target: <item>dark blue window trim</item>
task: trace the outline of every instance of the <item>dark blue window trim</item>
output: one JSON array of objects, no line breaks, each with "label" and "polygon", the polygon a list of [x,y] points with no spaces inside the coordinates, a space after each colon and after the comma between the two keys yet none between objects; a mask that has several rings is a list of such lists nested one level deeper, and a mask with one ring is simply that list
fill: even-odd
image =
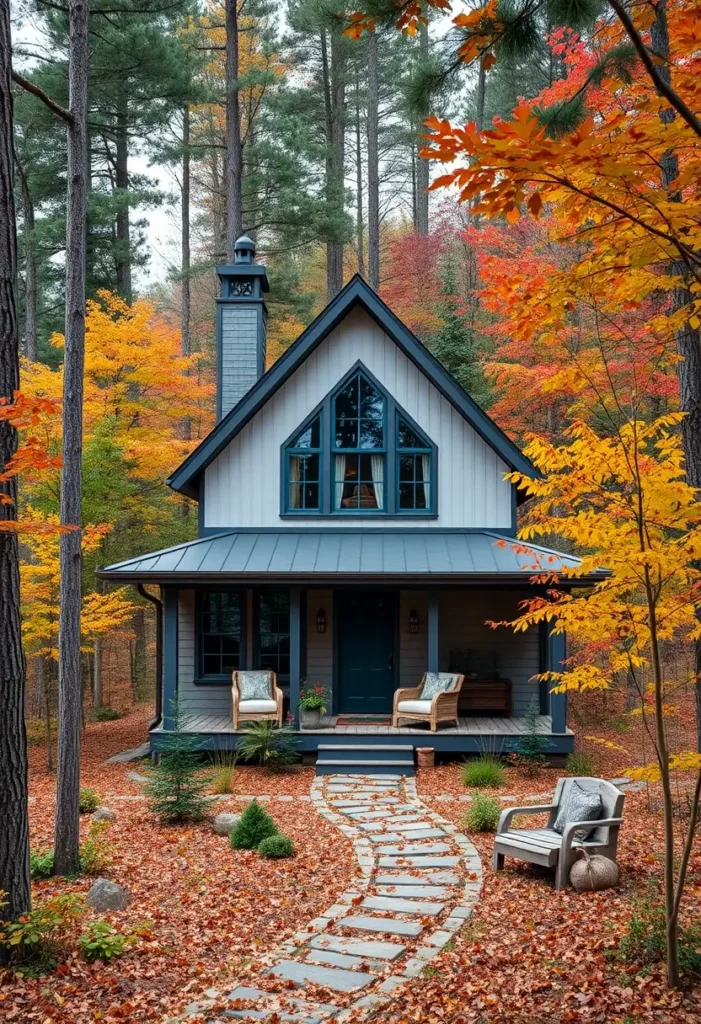
[{"label": "dark blue window trim", "polygon": [[[408,413],[400,406],[359,359],[308,416],[281,445],[280,513],[283,518],[366,518],[376,520],[390,518],[413,519],[435,519],[438,514],[438,447]],[[334,491],[333,459],[337,453],[358,452],[358,449],[337,449],[334,444],[335,436],[334,408],[336,395],[360,372],[383,397],[386,405],[383,426],[385,445],[380,449],[367,449],[365,453],[382,452],[385,456],[385,509],[348,509],[338,510],[333,507]],[[320,503],[319,511],[289,508],[289,456],[292,443],[317,417],[321,416]],[[398,496],[398,422],[402,420],[425,442],[425,448],[420,449],[421,454],[429,450],[431,456],[430,505],[428,509],[399,509]]]},{"label": "dark blue window trim", "polygon": [[[416,517],[433,513],[436,507],[437,499],[436,479],[438,469],[437,448],[427,437],[424,431],[419,428],[412,419],[405,414],[397,407],[395,413],[394,433],[396,454],[396,466],[394,484],[396,491],[395,497],[397,513],[402,516]],[[429,467],[429,493],[428,504],[427,508],[400,509],[399,495],[400,491],[400,470],[399,457],[403,454],[422,456],[428,454],[430,458]],[[408,448],[399,448],[399,425],[400,419],[404,421],[423,443],[422,447]]]},{"label": "dark blue window trim", "polygon": [[239,668],[245,668],[248,632],[246,590],[238,587],[215,586],[197,588],[195,594],[195,675],[194,684],[206,686],[231,686],[231,673],[209,675],[204,673],[203,666],[204,662],[202,622],[202,607],[204,595],[208,593],[238,593],[240,605],[241,627],[239,643]]}]

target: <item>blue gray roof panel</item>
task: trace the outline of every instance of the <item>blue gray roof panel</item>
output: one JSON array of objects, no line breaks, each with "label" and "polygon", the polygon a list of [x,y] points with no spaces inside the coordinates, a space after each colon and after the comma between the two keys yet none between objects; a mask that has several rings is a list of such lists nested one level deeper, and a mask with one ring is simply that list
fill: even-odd
[{"label": "blue gray roof panel", "polygon": [[[534,572],[534,555],[520,549],[513,538],[489,531],[479,532],[431,530],[405,532],[398,530],[336,530],[320,531],[285,529],[277,531],[227,531],[109,566],[97,573],[103,578],[115,581],[152,581],[163,582],[256,578],[297,579],[444,577],[455,579],[506,579],[525,578]],[[534,545],[528,546],[540,555],[541,564],[550,569],[578,568],[579,558]]]}]

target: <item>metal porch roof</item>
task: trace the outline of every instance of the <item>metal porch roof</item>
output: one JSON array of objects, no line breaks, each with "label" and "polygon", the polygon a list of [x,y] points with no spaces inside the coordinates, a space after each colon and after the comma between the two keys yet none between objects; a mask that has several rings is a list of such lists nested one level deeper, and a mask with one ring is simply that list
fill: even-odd
[{"label": "metal porch roof", "polygon": [[537,554],[542,570],[576,569],[581,562],[578,558],[531,544],[526,551],[511,537],[492,532],[445,531],[437,529],[407,532],[398,530],[319,530],[290,528],[276,531],[236,530],[222,532],[106,567],[98,572],[99,577],[112,581],[196,582],[259,578],[287,580],[396,579],[438,577],[448,580],[478,581],[527,579],[536,569],[533,551]]}]

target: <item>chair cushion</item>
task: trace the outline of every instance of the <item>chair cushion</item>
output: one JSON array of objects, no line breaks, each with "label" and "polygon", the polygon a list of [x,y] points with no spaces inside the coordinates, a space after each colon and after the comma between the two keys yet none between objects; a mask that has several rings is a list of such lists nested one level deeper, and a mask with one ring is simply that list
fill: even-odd
[{"label": "chair cushion", "polygon": [[256,700],[270,700],[271,696],[271,679],[269,671],[239,671],[238,676],[238,682],[239,696],[241,701]]},{"label": "chair cushion", "polygon": [[[600,793],[585,790],[576,781],[572,781],[563,791],[557,815],[553,827],[558,833],[563,833],[566,825],[571,822],[594,821],[603,816],[603,805]],[[575,832],[575,838],[581,841],[586,840],[595,829],[580,829]]]},{"label": "chair cushion", "polygon": [[249,700],[240,700],[238,706],[240,714],[264,714],[275,713],[277,708],[275,701],[268,699],[251,699]]},{"label": "chair cushion", "polygon": [[408,714],[430,715],[432,701],[420,699],[418,700],[408,700],[400,701],[397,706],[398,712]]},{"label": "chair cushion", "polygon": [[451,690],[454,684],[456,677],[455,675],[446,673],[434,673],[428,672],[425,676],[423,687],[421,693],[421,700],[431,700],[437,695]]}]

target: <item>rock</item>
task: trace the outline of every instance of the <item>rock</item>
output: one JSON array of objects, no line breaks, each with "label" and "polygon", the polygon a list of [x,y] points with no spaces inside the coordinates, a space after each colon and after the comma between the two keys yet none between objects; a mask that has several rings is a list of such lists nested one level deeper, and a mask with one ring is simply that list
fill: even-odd
[{"label": "rock", "polygon": [[149,777],[142,774],[134,771],[127,772],[127,779],[134,782],[142,784],[150,782],[151,780]]},{"label": "rock", "polygon": [[630,784],[632,781],[632,779],[628,777],[619,777],[610,780],[611,784],[615,786],[620,786]]},{"label": "rock", "polygon": [[116,812],[113,810],[105,806],[98,806],[93,813],[92,818],[97,821],[112,821],[116,816]]},{"label": "rock", "polygon": [[123,763],[140,760],[148,757],[151,752],[150,743],[146,742],[136,747],[116,754],[107,759],[104,764]]},{"label": "rock", "polygon": [[212,823],[214,831],[219,835],[223,835],[228,836],[232,830],[239,822],[241,815],[235,813],[223,812],[216,815]]},{"label": "rock", "polygon": [[87,895],[87,902],[90,907],[99,912],[105,912],[126,909],[131,901],[131,896],[127,889],[120,885],[104,878],[98,878],[90,888]]}]

